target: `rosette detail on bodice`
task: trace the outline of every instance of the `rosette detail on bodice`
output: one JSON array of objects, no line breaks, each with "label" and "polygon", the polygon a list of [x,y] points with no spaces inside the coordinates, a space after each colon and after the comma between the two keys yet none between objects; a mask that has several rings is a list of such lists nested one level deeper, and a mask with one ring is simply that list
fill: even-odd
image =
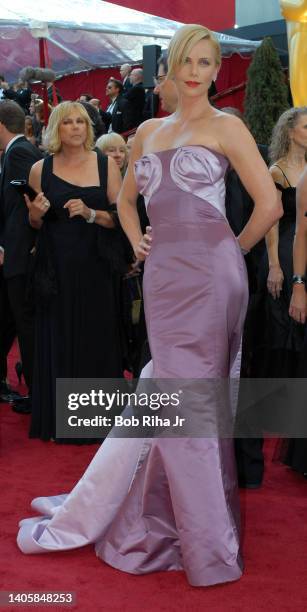
[{"label": "rosette detail on bodice", "polygon": [[160,158],[155,154],[148,154],[139,159],[135,164],[135,173],[139,191],[144,197],[146,207],[153,194],[156,192],[160,185],[162,176],[162,164]]},{"label": "rosette detail on bodice", "polygon": [[211,204],[225,216],[225,190],[224,175],[229,161],[221,154],[201,145],[188,145],[177,148],[146,154],[135,163],[135,176],[140,193],[144,196],[146,205],[161,185],[163,170],[180,190],[195,195]]}]

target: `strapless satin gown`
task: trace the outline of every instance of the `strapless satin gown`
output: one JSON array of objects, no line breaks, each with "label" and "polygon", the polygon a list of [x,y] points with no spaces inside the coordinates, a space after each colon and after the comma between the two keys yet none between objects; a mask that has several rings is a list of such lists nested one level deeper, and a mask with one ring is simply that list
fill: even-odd
[{"label": "strapless satin gown", "polygon": [[[32,508],[43,515],[21,521],[17,544],[24,553],[38,553],[70,549],[94,543],[97,555],[105,562],[121,570],[135,574],[164,570],[184,570],[191,585],[204,586],[238,579],[242,572],[238,496],[232,439],[200,438],[115,439],[111,434],[104,442],[81,479],[70,494],[34,499]],[[135,171],[139,190],[144,195],[152,229],[152,248],[145,265],[144,288],[146,318],[152,359],[143,372],[143,377],[168,378],[226,378],[239,370],[240,343],[247,302],[247,281],[244,261],[238,244],[226,220],[224,202],[225,195],[224,176],[228,161],[221,155],[201,146],[186,146],[143,156],[136,164]]]}]

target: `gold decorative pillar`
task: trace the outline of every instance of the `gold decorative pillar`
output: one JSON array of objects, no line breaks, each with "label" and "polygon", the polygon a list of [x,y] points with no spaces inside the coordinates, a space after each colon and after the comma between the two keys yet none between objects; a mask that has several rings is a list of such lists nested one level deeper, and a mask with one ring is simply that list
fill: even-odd
[{"label": "gold decorative pillar", "polygon": [[290,83],[294,106],[307,106],[307,13],[307,0],[280,0],[281,11],[287,23],[287,27],[289,55]]}]

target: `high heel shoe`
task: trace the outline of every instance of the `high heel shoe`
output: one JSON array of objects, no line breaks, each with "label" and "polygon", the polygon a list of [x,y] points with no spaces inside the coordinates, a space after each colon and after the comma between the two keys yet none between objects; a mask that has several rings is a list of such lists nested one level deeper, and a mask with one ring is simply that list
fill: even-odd
[{"label": "high heel shoe", "polygon": [[19,384],[21,384],[21,382],[23,371],[22,363],[20,362],[16,362],[15,365],[15,371],[18,378]]}]

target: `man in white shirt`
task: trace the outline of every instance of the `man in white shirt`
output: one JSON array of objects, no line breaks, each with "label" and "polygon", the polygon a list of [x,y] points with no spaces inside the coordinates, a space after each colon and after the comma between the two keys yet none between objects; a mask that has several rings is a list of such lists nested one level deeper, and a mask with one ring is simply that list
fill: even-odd
[{"label": "man in white shirt", "polygon": [[111,101],[106,110],[107,116],[110,122],[108,129],[108,132],[113,132],[122,133],[130,129],[132,126],[130,118],[128,101],[123,96],[123,86],[121,81],[112,78],[107,82],[106,93]]}]

